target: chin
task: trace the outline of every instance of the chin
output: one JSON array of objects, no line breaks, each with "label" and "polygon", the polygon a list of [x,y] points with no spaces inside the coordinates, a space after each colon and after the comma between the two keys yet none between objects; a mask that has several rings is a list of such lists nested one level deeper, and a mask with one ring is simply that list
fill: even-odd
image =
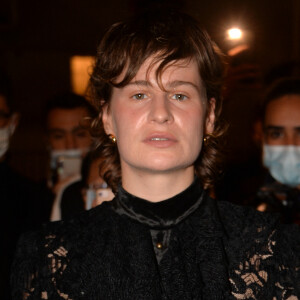
[{"label": "chin", "polygon": [[175,153],[162,153],[156,152],[151,154],[132,157],[130,159],[126,160],[126,164],[136,169],[144,171],[148,173],[157,173],[166,174],[171,172],[175,172],[180,170],[184,170],[191,167],[194,163],[197,157],[192,155],[185,157],[181,154]]},{"label": "chin", "polygon": [[144,169],[150,171],[148,172],[164,174],[174,173],[181,170],[185,170],[193,166],[193,161],[177,162],[157,161],[145,166],[145,168]]}]

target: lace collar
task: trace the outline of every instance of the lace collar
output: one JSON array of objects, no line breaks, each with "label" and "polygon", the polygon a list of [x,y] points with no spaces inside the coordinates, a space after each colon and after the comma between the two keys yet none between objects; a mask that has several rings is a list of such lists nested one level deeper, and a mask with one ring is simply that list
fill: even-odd
[{"label": "lace collar", "polygon": [[155,203],[142,199],[130,194],[120,186],[119,186],[117,195],[115,199],[114,208],[117,213],[124,214],[137,221],[153,228],[159,229],[172,227],[180,222],[196,210],[202,202],[204,197],[203,189],[197,177],[194,182],[185,190],[173,197],[160,202]]}]

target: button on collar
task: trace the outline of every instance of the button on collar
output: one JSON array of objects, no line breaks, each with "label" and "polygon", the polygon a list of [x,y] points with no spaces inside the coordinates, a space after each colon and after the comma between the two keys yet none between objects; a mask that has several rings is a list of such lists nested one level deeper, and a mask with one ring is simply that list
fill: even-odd
[{"label": "button on collar", "polygon": [[162,244],[158,242],[157,244],[156,242],[156,248],[158,249],[162,249],[163,248]]}]

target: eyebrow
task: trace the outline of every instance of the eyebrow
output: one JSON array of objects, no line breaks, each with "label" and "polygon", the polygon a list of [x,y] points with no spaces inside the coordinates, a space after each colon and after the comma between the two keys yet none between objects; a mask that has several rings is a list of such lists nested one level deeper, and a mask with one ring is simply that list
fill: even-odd
[{"label": "eyebrow", "polygon": [[140,86],[144,86],[148,87],[149,85],[151,88],[152,84],[148,81],[144,80],[138,80],[136,81],[130,82],[125,86],[136,86],[134,85]]},{"label": "eyebrow", "polygon": [[[174,80],[176,81],[169,82],[165,85],[170,88],[174,88],[179,86],[183,86],[188,85],[186,86],[191,86],[197,90],[199,90],[199,87],[195,84],[189,81],[188,81]],[[134,81],[127,84],[127,86],[134,85],[148,87],[152,87],[152,85],[149,81],[145,80],[136,80],[138,81]]]},{"label": "eyebrow", "polygon": [[285,128],[282,126],[277,126],[269,125],[264,127],[266,128],[264,129],[269,130],[274,130],[274,129],[278,130],[282,130]]},{"label": "eyebrow", "polygon": [[[268,125],[270,126],[266,126],[265,129],[266,130],[284,130],[284,126],[276,126]],[[293,127],[293,130],[300,131],[300,126],[295,126],[297,127]]]},{"label": "eyebrow", "polygon": [[63,134],[65,133],[65,130],[57,128],[53,128],[51,129],[47,129],[47,133],[48,135],[60,133]]},{"label": "eyebrow", "polygon": [[185,86],[185,85],[194,87],[196,90],[200,90],[198,89],[201,88],[192,82],[188,81],[184,81],[176,80],[177,81],[173,81],[169,83],[168,84],[169,87],[174,88],[179,86],[183,86],[181,85]]},{"label": "eyebrow", "polygon": [[[48,129],[48,133],[58,133],[56,132],[63,133],[68,132],[70,131],[60,128],[50,128],[52,129]],[[73,129],[69,132],[73,132],[73,133],[79,130],[86,130],[86,129],[82,127],[79,124],[79,126],[72,128]]]}]

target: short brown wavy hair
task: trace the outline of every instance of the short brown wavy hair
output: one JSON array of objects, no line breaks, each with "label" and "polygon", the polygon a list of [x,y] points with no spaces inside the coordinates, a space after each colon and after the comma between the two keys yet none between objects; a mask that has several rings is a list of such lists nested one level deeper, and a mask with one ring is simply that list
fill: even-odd
[{"label": "short brown wavy hair", "polygon": [[[188,60],[193,58],[197,62],[201,78],[206,91],[207,99],[215,98],[216,102],[215,109],[216,120],[213,134],[207,139],[195,163],[195,172],[206,188],[211,187],[219,170],[217,166],[219,161],[219,138],[223,132],[223,127],[219,120],[222,103],[221,91],[223,83],[224,71],[224,56],[205,31],[201,29],[197,21],[191,17],[183,13],[172,11],[165,12],[150,12],[138,15],[128,21],[115,24],[107,31],[99,45],[93,70],[90,80],[90,90],[93,101],[99,111],[99,116],[92,124],[92,133],[97,143],[98,149],[105,158],[100,167],[100,174],[114,191],[121,182],[120,158],[117,146],[111,141],[105,132],[102,121],[102,111],[104,106],[109,104],[113,88],[123,87],[131,81],[147,58],[154,55],[160,63],[156,73],[158,81],[166,66],[183,59]],[[125,74],[122,81],[117,82],[117,78],[123,71]]]}]

